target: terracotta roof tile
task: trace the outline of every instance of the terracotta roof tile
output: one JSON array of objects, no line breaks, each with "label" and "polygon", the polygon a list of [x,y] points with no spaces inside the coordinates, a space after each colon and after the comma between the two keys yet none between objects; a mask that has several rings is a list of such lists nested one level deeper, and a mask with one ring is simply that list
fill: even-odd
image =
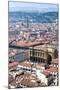
[{"label": "terracotta roof tile", "polygon": [[18,62],[14,62],[16,61],[13,62],[8,65],[8,67],[12,67],[18,64]]},{"label": "terracotta roof tile", "polygon": [[37,41],[33,42],[29,41],[30,42],[22,41],[17,41],[16,44],[16,46],[27,47],[35,45],[41,43],[39,42],[35,42]]},{"label": "terracotta roof tile", "polygon": [[48,69],[46,69],[47,71],[57,73],[55,72],[59,72],[58,71],[57,67],[51,67]]}]

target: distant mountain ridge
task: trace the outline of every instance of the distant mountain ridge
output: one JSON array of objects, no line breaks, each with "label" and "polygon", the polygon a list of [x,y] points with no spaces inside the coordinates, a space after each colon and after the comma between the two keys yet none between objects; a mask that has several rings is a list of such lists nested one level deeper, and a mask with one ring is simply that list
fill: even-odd
[{"label": "distant mountain ridge", "polygon": [[[52,22],[50,23],[55,22],[56,19],[58,19],[58,12],[46,12],[42,13],[38,12],[9,12],[8,14],[9,16],[9,20],[13,22],[17,21],[21,21],[23,18],[25,22],[27,18],[28,18],[31,23],[31,19],[32,21],[33,22],[38,22],[45,23]],[[11,17],[13,19],[10,20]]]}]

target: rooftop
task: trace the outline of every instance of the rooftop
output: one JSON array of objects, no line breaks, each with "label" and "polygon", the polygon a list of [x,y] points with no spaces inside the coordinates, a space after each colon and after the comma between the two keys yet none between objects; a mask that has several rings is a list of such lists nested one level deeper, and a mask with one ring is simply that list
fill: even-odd
[{"label": "rooftop", "polygon": [[15,61],[11,63],[10,62],[8,66],[9,68],[14,66],[18,65],[18,62],[15,62]]},{"label": "rooftop", "polygon": [[36,41],[31,42],[33,41],[29,41],[23,40],[25,41],[15,41],[15,45],[13,44],[14,42],[14,40],[11,45],[17,46],[20,47],[29,47],[38,45],[43,44],[43,43],[39,41],[40,42]]},{"label": "rooftop", "polygon": [[29,67],[30,69],[30,67],[37,68],[44,67],[46,65],[42,63],[43,64],[38,63],[40,64],[36,63],[33,63],[27,61],[23,62],[22,62],[18,64],[24,67],[25,65],[25,67]]},{"label": "rooftop", "polygon": [[48,72],[53,72],[51,73],[55,72],[54,73],[58,72],[58,68],[56,67],[51,66],[50,68],[46,69]]},{"label": "rooftop", "polygon": [[48,52],[52,52],[56,49],[50,45],[45,44],[43,45],[35,46],[34,49],[35,49],[46,50],[44,51],[48,50]]},{"label": "rooftop", "polygon": [[19,65],[25,67],[31,68],[31,67],[33,64],[29,62],[25,62],[27,61],[23,62],[20,62]]},{"label": "rooftop", "polygon": [[16,86],[18,84],[24,86],[31,87],[44,86],[46,86],[42,83],[39,83],[38,85],[37,78],[36,74],[28,73],[24,73],[23,75],[17,76],[15,80],[14,80],[10,83],[12,86]]},{"label": "rooftop", "polygon": [[43,63],[37,63],[32,66],[36,68],[45,67],[45,64]]},{"label": "rooftop", "polygon": [[58,58],[54,59],[52,59],[52,63],[55,64],[59,65],[58,64]]},{"label": "rooftop", "polygon": [[46,76],[47,76],[51,73],[49,72],[45,70],[46,71],[41,72]]},{"label": "rooftop", "polygon": [[30,42],[24,41],[20,41],[16,42],[16,44],[17,46],[28,47],[35,45],[41,43],[39,42],[34,41],[36,42],[32,42],[28,41]]}]

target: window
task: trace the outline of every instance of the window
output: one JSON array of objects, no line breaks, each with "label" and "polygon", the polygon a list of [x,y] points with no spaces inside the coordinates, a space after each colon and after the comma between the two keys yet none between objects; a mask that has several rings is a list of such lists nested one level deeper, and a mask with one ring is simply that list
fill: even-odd
[{"label": "window", "polygon": [[30,56],[32,56],[32,51],[30,51]]}]

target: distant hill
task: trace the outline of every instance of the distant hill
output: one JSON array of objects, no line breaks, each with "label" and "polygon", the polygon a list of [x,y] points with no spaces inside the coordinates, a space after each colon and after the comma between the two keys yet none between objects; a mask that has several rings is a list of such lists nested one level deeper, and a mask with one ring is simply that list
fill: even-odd
[{"label": "distant hill", "polygon": [[29,22],[39,22],[43,23],[52,22],[50,23],[55,22],[56,19],[58,19],[58,12],[47,12],[43,13],[35,12],[10,12],[8,13],[9,15],[9,21],[11,22],[15,22],[24,20],[26,23],[27,17],[29,20]]}]

